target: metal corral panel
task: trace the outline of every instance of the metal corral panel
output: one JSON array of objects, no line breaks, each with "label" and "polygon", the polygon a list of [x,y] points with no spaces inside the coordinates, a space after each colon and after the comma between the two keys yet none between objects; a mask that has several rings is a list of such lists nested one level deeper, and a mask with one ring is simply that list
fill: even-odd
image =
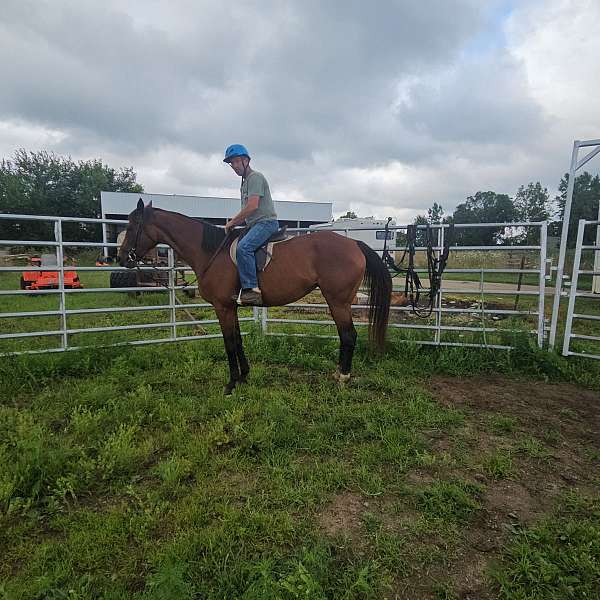
[{"label": "metal corral panel", "polygon": [[[145,203],[152,201],[154,207],[181,213],[191,217],[224,219],[233,217],[240,209],[240,198],[226,198],[140,193],[106,192],[102,191],[101,196],[102,215],[126,215],[135,209],[139,198],[142,197]],[[283,201],[274,201],[275,209],[280,220],[295,221],[318,221],[323,222],[330,221],[332,217],[332,203]]]}]

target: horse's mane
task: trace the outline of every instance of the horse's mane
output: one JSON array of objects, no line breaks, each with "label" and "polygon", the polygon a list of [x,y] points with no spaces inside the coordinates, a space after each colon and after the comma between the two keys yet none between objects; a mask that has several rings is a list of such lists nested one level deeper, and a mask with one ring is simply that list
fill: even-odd
[{"label": "horse's mane", "polygon": [[203,250],[210,253],[216,251],[219,246],[225,237],[225,232],[223,228],[214,225],[206,221],[197,219],[203,226],[203,232],[201,245]]},{"label": "horse's mane", "polygon": [[201,219],[193,218],[183,214],[158,208],[152,208],[156,211],[167,212],[176,215],[194,223],[202,225],[203,229],[201,248],[208,253],[216,251],[219,246],[225,237],[224,228],[216,226],[209,222]]}]

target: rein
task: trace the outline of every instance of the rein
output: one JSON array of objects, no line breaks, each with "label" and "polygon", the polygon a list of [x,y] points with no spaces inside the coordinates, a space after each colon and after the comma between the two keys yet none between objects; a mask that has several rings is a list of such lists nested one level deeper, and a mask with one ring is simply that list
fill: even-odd
[{"label": "rein", "polygon": [[[423,286],[414,265],[414,260],[416,249],[417,225],[407,225],[407,243],[400,261],[397,265],[387,247],[390,216],[385,226],[385,239],[382,259],[387,266],[397,274],[405,274],[405,295],[410,301],[413,313],[420,318],[429,318],[433,311],[436,298],[441,288],[442,276],[447,264],[450,248],[454,235],[454,224],[449,224],[448,234],[445,238],[443,247],[438,258],[433,247],[432,233],[428,223],[425,230],[426,237],[427,267],[430,284],[428,295],[428,304],[426,308],[419,307],[418,304]],[[408,255],[408,267],[402,267],[403,262]]]},{"label": "rein", "polygon": [[225,246],[227,242],[231,236],[231,232],[229,230],[209,260],[209,262],[200,275],[200,277],[204,277],[217,256]]}]

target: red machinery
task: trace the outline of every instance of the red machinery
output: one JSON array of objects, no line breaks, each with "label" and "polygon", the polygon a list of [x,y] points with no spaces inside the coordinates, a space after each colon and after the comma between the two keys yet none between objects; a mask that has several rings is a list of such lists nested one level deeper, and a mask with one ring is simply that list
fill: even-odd
[{"label": "red machinery", "polygon": [[[60,275],[58,271],[43,271],[27,271],[22,274],[20,282],[20,286],[22,290],[34,290],[59,289]],[[57,267],[56,255],[52,254],[43,254],[41,257],[37,256],[30,257],[30,265],[33,267]],[[83,288],[76,271],[70,271],[64,270],[64,288]]]}]

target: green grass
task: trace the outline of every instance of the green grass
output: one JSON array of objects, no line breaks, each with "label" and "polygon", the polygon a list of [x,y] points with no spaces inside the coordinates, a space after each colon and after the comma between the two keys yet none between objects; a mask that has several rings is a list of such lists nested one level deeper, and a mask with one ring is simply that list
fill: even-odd
[{"label": "green grass", "polygon": [[495,432],[500,433],[511,433],[515,430],[516,423],[514,418],[501,415],[494,415],[491,419],[491,425]]},{"label": "green grass", "polygon": [[513,462],[512,453],[504,449],[500,449],[493,452],[484,458],[482,465],[483,471],[492,479],[498,480],[510,478],[513,473]]},{"label": "green grass", "polygon": [[[422,347],[409,342],[432,337],[430,333],[390,330],[387,352],[378,357],[365,350],[365,328],[361,328],[352,384],[341,390],[330,376],[338,351],[336,340],[262,337],[250,323],[246,345],[252,366],[251,380],[226,399],[221,392],[228,373],[221,340],[206,340],[179,345],[102,349],[100,344],[165,336],[169,330],[143,330],[114,334],[77,334],[70,342],[95,346],[92,350],[56,355],[9,357],[0,362],[0,599],[68,598],[395,598],[412,589],[412,597],[457,598],[450,566],[469,549],[469,533],[483,519],[487,492],[504,479],[518,481],[529,460],[542,469],[554,465],[551,448],[568,442],[556,422],[537,433],[527,431],[528,423],[510,414],[496,413],[483,416],[438,402],[426,386],[432,375],[461,378],[489,375],[577,384],[600,391],[600,364],[568,359],[534,348],[523,334],[504,331],[487,336],[487,342],[514,344],[516,352]],[[595,512],[587,516],[581,507],[597,506],[595,500],[574,492],[558,518],[566,529],[572,560],[559,556],[562,541],[552,520],[514,531],[501,554],[488,589],[510,598],[588,597],[599,574],[588,567],[600,538]],[[133,296],[117,293],[73,295],[67,298],[69,308],[130,307],[169,303],[163,291]],[[69,317],[70,328],[167,321],[168,311]],[[53,310],[59,305],[55,297],[0,297],[0,311]],[[2,333],[48,329],[59,325],[56,316],[0,321]],[[0,350],[42,349],[58,343],[54,338],[3,342]],[[272,325],[269,330],[336,335],[333,326]],[[85,287],[106,287],[109,273],[81,272]],[[509,319],[488,323],[503,329],[528,329],[532,320]],[[483,342],[482,335],[445,332],[443,340]],[[466,433],[490,437],[484,449],[465,443]],[[0,274],[0,289],[18,288],[18,275]],[[581,460],[597,461],[599,449],[589,444],[581,449]],[[448,322],[464,325],[481,325],[478,315],[464,315]],[[272,309],[269,316],[299,316],[291,309]],[[212,309],[193,310],[199,318],[214,318]],[[561,419],[577,419],[574,410],[564,407]],[[595,323],[581,323],[581,332],[597,332]],[[347,501],[343,518],[331,507]],[[535,301],[522,296],[520,306],[535,308]],[[331,318],[324,314],[302,314],[301,318]],[[590,310],[598,310],[596,301],[581,301]],[[218,326],[206,325],[207,333],[218,333]],[[434,446],[441,438],[448,447]]]},{"label": "green grass", "polygon": [[565,599],[592,599],[600,597],[600,505],[598,500],[570,493],[552,517],[544,520],[534,527],[519,532],[503,553],[504,563],[492,572],[500,587],[501,597],[507,600],[519,600],[532,598]]},{"label": "green grass", "polygon": [[[473,483],[469,474],[479,470],[480,455],[436,451],[431,442],[432,431],[453,441],[472,418],[467,412],[439,404],[424,385],[431,374],[466,376],[489,373],[577,382],[600,389],[600,370],[526,347],[518,354],[449,348],[444,350],[391,344],[384,357],[371,356],[362,345],[357,353],[354,382],[343,390],[329,377],[338,348],[333,341],[251,337],[246,342],[253,369],[250,381],[227,399],[221,394],[227,371],[220,340],[176,346],[113,349],[6,359],[0,366],[3,389],[0,416],[0,598],[389,598],[423,568],[447,564],[464,542],[464,532],[475,523],[482,509],[487,483]],[[497,416],[485,423],[502,434],[515,449],[491,449],[485,460],[491,480],[516,474],[513,468],[520,455],[510,418]],[[350,497],[361,510],[336,534],[328,534],[322,521],[333,501]],[[597,543],[597,530],[575,527],[569,538],[581,563],[589,544]],[[508,550],[497,583],[509,592],[518,555]],[[451,598],[452,582],[441,580],[435,589]],[[410,478],[424,471],[432,475],[419,483]],[[466,470],[462,477],[447,470],[462,464]],[[527,441],[521,448],[538,453],[537,445]]]}]

